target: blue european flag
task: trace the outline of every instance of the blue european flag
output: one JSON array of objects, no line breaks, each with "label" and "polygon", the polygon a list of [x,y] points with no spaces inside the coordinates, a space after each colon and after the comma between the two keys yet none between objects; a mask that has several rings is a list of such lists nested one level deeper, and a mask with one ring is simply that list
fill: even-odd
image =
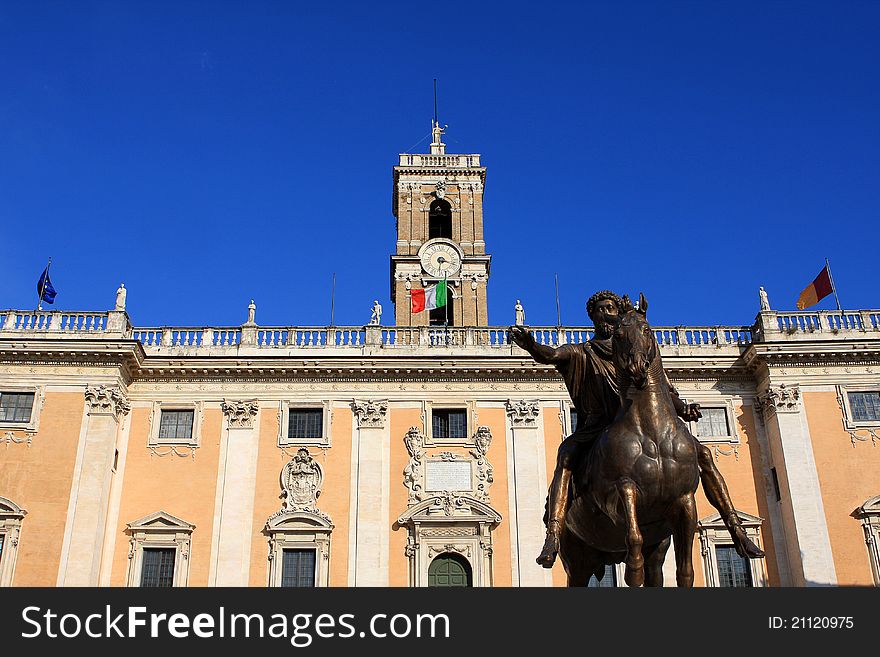
[{"label": "blue european flag", "polygon": [[53,304],[57,293],[49,277],[49,268],[48,265],[37,281],[37,289],[41,304],[44,301],[49,304]]}]

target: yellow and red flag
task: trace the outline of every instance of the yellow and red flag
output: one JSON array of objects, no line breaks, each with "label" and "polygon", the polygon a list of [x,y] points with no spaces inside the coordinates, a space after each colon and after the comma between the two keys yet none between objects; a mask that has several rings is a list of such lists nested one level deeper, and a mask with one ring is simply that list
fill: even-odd
[{"label": "yellow and red flag", "polygon": [[812,283],[803,290],[800,295],[796,305],[799,310],[805,309],[815,305],[822,299],[833,293],[833,287],[827,262],[826,265]]}]

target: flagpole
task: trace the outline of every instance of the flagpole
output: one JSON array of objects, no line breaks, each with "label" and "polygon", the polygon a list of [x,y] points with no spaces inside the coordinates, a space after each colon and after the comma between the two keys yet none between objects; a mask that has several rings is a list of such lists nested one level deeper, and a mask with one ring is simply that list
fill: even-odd
[{"label": "flagpole", "polygon": [[558,274],[554,274],[555,278],[556,299],[557,315],[557,327],[561,327],[561,316],[559,298],[558,278]]},{"label": "flagpole", "polygon": [[46,270],[45,271],[45,276],[40,291],[38,303],[38,312],[42,311],[42,302],[45,291],[46,284],[49,279],[49,269],[51,265],[51,257],[49,257]]},{"label": "flagpole", "polygon": [[832,290],[834,294],[838,309],[838,312],[842,314],[842,310],[841,306],[835,285],[833,279],[828,258],[825,258],[827,271],[828,271],[829,279],[831,284]]},{"label": "flagpole", "polygon": [[445,300],[444,309],[444,324],[445,340],[447,347],[449,342],[448,325],[449,293],[447,281],[447,273],[444,267],[444,291],[446,296]]},{"label": "flagpole", "polygon": [[331,306],[330,327],[332,328],[334,325],[334,313],[335,291],[335,271],[332,275],[331,298]]}]

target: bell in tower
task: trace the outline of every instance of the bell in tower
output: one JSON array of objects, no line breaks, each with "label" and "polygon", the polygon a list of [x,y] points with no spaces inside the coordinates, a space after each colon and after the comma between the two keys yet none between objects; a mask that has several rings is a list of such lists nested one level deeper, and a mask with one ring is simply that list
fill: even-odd
[{"label": "bell in tower", "polygon": [[[396,220],[397,235],[396,252],[391,258],[391,295],[395,308],[395,321],[398,326],[448,325],[453,326],[487,326],[487,286],[491,256],[486,254],[483,232],[483,197],[486,169],[480,165],[480,154],[447,154],[442,138],[446,129],[436,119],[432,123],[432,141],[429,154],[399,154],[399,165],[394,167],[394,186],[393,209]],[[411,292],[434,285],[446,279],[448,308],[412,313]]]}]

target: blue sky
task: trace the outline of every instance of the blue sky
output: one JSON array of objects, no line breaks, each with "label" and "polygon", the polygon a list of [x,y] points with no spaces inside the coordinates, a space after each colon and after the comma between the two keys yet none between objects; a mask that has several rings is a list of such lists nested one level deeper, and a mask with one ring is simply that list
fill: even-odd
[{"label": "blue sky", "polygon": [[0,308],[33,308],[36,282],[50,254],[59,310],[109,309],[121,280],[129,290],[127,307],[135,325],[235,325],[245,321],[248,300],[256,299],[258,323],[266,325],[323,325],[329,323],[331,277],[336,272],[336,324],[364,324],[377,297],[390,323],[389,258],[395,243],[391,169],[400,151],[425,152],[432,113],[432,79],[439,78],[441,122],[448,124],[448,152],[480,152],[488,169],[485,203],[486,248],[493,256],[489,293],[489,323],[511,324],[515,299],[521,298],[530,324],[555,325],[554,274],[558,274],[563,324],[585,324],[584,300],[598,288],[648,295],[652,324],[749,324],[758,310],[757,286],[764,284],[774,308],[792,309],[801,289],[816,277],[828,256],[844,307],[880,308],[876,279],[880,167],[878,2],[803,2],[337,3],[327,7],[295,2],[3,3],[0,12]]}]

